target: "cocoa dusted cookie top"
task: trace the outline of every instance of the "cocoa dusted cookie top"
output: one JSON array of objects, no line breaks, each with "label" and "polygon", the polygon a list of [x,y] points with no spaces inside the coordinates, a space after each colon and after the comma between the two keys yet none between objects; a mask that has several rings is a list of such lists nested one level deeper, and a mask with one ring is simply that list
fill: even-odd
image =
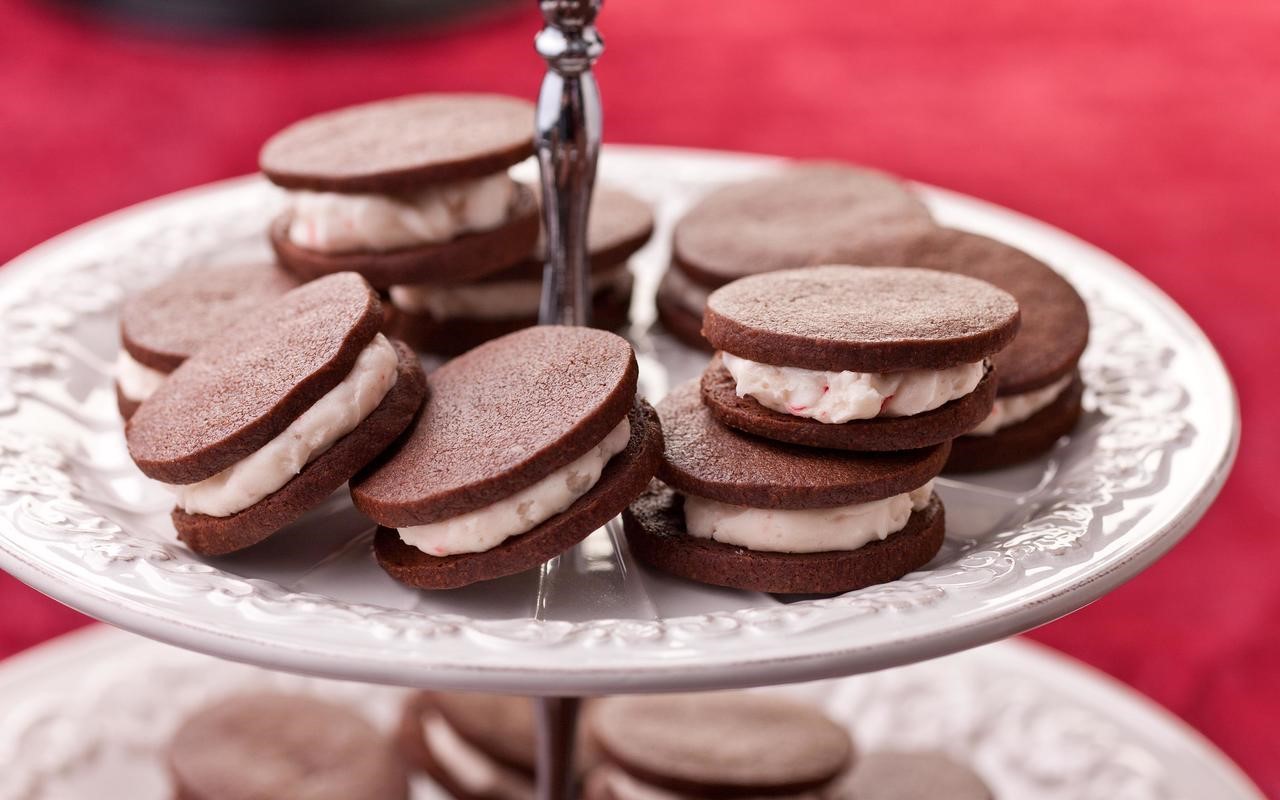
[{"label": "cocoa dusted cookie top", "polygon": [[848,732],[812,707],[779,697],[753,693],[715,693],[607,698],[594,705],[587,722],[605,758],[644,782],[677,793],[694,796],[737,797],[800,793],[820,788],[844,773],[854,761],[854,750]]},{"label": "cocoa dusted cookie top", "polygon": [[219,265],[205,265],[183,270],[157,285],[126,299],[121,312],[122,344],[133,358],[146,366],[166,372],[174,370],[194,352],[229,326],[246,318],[264,304],[273,301],[299,285],[299,281],[268,260]]},{"label": "cocoa dusted cookie top", "polygon": [[605,438],[633,409],[638,371],[631,345],[616,334],[587,328],[539,325],[490,341],[447,363],[427,377],[432,400],[403,444],[383,465],[354,482],[351,495],[359,508],[381,524],[394,527],[425,524],[476,510],[516,493],[578,458]]},{"label": "cocoa dusted cookie top", "polygon": [[1015,336],[1019,323],[1018,304],[1011,295],[982,280],[938,271],[895,267],[832,266],[793,269],[741,279],[711,293],[704,316],[703,334],[715,348],[758,362],[818,370],[884,373],[912,369],[941,369],[982,360],[1005,347]]},{"label": "cocoa dusted cookie top", "polygon": [[1043,262],[1013,246],[967,231],[927,226],[888,232],[877,240],[860,245],[851,254],[852,262],[864,265],[898,265],[943,270],[984,280],[1013,295],[1021,310],[1021,326],[1013,342],[994,357],[1001,395],[1024,393],[1050,384],[1073,371],[1088,341],[1089,319],[1084,301],[1068,281]]},{"label": "cocoa dusted cookie top", "polygon": [[932,218],[921,200],[901,181],[883,172],[841,164],[816,162],[792,165],[778,174],[723,187],[707,195],[680,220],[674,231],[673,256],[676,266],[698,282],[712,288],[744,276],[788,268],[829,263],[844,263],[850,246],[898,225],[928,223]]},{"label": "cocoa dusted cookie top", "polygon": [[874,501],[916,489],[940,473],[949,451],[949,442],[918,450],[865,454],[853,459],[846,453],[771,442],[729,429],[717,422],[702,401],[697,380],[675,388],[657,407],[664,431],[665,451],[658,477],[681,492],[746,507],[786,509],[822,508]]},{"label": "cocoa dusted cookie top", "polygon": [[225,331],[181,365],[132,417],[125,430],[130,455],[146,476],[174,484],[193,483],[212,476],[262,447],[347,376],[363,348],[375,337],[383,320],[379,296],[355,273],[339,273],[299,287]]},{"label": "cocoa dusted cookie top", "polygon": [[192,715],[177,731],[168,749],[168,763],[179,797],[248,800],[270,797],[274,800],[405,800],[409,797],[407,771],[392,742],[377,731],[361,716],[343,707],[303,695],[257,692],[223,698]]},{"label": "cocoa dusted cookie top", "polygon": [[492,94],[422,94],[358,105],[309,117],[289,126],[268,140],[259,156],[260,169],[275,183],[286,188],[322,191],[391,193],[427,184],[476,178],[499,172],[533,154],[534,106],[524,99]]}]

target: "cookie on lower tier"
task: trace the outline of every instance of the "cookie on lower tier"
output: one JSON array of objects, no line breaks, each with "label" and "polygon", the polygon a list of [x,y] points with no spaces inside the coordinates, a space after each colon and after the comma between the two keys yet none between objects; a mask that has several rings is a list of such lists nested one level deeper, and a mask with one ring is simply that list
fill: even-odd
[{"label": "cookie on lower tier", "polygon": [[860,758],[848,787],[851,798],[858,800],[934,800],[941,797],[950,800],[994,800],[993,792],[976,772],[946,755],[938,752],[885,752],[866,753]]},{"label": "cookie on lower tier", "polygon": [[618,697],[601,700],[586,715],[585,723],[605,762],[588,776],[584,794],[585,800],[634,800],[641,797],[735,798],[804,796],[819,799],[835,796],[857,759],[849,733],[815,708],[777,696],[759,693],[706,693],[696,694]]},{"label": "cookie on lower tier", "polygon": [[382,311],[378,296],[359,275],[344,272],[303,285],[227,329],[179,366],[156,392],[141,405],[125,427],[129,453],[144,475],[172,486],[178,504],[171,516],[180,539],[199,554],[218,555],[240,550],[266,538],[324,500],[397,439],[417,415],[426,395],[426,380],[413,350],[380,334]]},{"label": "cookie on lower tier", "polygon": [[636,397],[637,367],[631,345],[614,333],[579,327],[537,326],[498,338],[444,364],[428,377],[432,401],[398,449],[351,483],[354,505],[381,526],[374,540],[378,563],[397,580],[424,589],[452,588],[528,570],[568,549],[617,514],[642,491],[655,472],[662,448],[662,435],[655,411]]},{"label": "cookie on lower tier", "polygon": [[696,581],[741,589],[784,594],[828,594],[849,591],[896,579],[928,563],[941,547],[946,529],[942,504],[932,490],[932,479],[941,471],[949,450],[949,443],[912,451],[853,455],[771,442],[721,426],[701,402],[696,382],[674,389],[657,407],[664,431],[665,449],[657,480],[624,514],[624,525],[632,555],[653,568]]},{"label": "cookie on lower tier", "polygon": [[[409,763],[426,772],[444,789],[459,800],[510,800],[514,797],[533,797],[535,793],[536,765],[535,727],[532,700],[527,697],[474,693],[417,692],[410,697],[404,706],[398,738],[401,749]],[[598,761],[585,736],[585,728],[579,726],[579,736],[574,759],[576,771],[580,775]]]},{"label": "cookie on lower tier", "polygon": [[220,699],[189,717],[176,732],[168,748],[167,765],[175,785],[175,795],[183,800],[349,800],[407,800],[409,796],[408,772],[393,743],[358,714],[346,708],[308,696],[256,691]]},{"label": "cookie on lower tier", "polygon": [[230,325],[247,318],[261,306],[274,301],[298,285],[298,280],[269,261],[252,261],[213,265],[199,265],[181,271],[156,286],[127,298],[122,306],[120,319],[121,349],[117,358],[115,371],[118,406],[123,417],[127,420],[142,402],[158,389],[168,375],[200,347]]},{"label": "cookie on lower tier", "polygon": [[385,100],[328,112],[299,121],[272,137],[260,151],[260,167],[267,178],[289,191],[287,208],[269,227],[269,240],[285,268],[306,280],[346,270],[358,272],[379,289],[398,284],[451,283],[471,280],[516,264],[528,256],[539,235],[538,206],[532,189],[509,178],[506,169],[533,154],[533,105],[522,99],[488,94],[425,94]]},{"label": "cookie on lower tier", "polygon": [[869,451],[903,450],[934,445],[965,433],[982,422],[992,410],[997,382],[989,359],[1012,341],[1019,327],[1019,307],[1011,295],[982,280],[933,270],[885,267],[823,266],[787,270],[741,279],[713,292],[708,301],[701,331],[718,352],[702,378],[702,397],[716,418],[726,425],[774,440],[816,447]]}]

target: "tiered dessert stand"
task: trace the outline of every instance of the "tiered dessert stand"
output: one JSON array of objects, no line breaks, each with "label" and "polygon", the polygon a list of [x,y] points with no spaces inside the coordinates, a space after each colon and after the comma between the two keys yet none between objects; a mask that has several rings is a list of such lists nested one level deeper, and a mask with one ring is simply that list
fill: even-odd
[{"label": "tiered dessert stand", "polygon": [[[282,199],[258,177],[194,189],[107,217],[37,247],[0,273],[0,567],[46,594],[121,628],[196,651],[289,672],[399,686],[520,693],[541,697],[541,798],[566,797],[566,745],[581,695],[710,689],[796,682],[880,670],[959,651],[1024,631],[1086,605],[1135,575],[1172,547],[1205,511],[1227,476],[1239,435],[1238,413],[1230,380],[1212,347],[1183,311],[1136,273],[1108,255],[1051,227],[972,198],[921,185],[920,190],[941,223],[997,236],[1044,259],[1069,277],[1089,303],[1094,328],[1081,368],[1088,388],[1086,413],[1078,431],[1038,463],[972,479],[939,481],[949,523],[947,544],[931,565],[898,581],[837,597],[783,598],[696,585],[646,571],[631,560],[616,520],[540,571],[448,592],[423,593],[397,584],[377,568],[369,554],[370,526],[340,495],[290,529],[241,556],[201,560],[177,542],[167,517],[172,499],[133,469],[125,450],[110,377],[116,345],[116,309],[123,293],[196,261],[265,254],[263,229]],[[536,46],[551,66],[538,102],[537,133],[549,251],[542,320],[582,325],[589,306],[583,235],[600,138],[600,102],[589,67],[603,48],[593,26],[599,0],[543,0],[546,22]],[[722,182],[768,173],[780,159],[617,146],[600,159],[603,177],[649,199],[657,209],[658,233],[635,260],[636,298],[630,335],[641,362],[641,389],[651,400],[700,371],[705,359],[654,328],[653,292],[668,257],[670,225],[698,194]]]}]

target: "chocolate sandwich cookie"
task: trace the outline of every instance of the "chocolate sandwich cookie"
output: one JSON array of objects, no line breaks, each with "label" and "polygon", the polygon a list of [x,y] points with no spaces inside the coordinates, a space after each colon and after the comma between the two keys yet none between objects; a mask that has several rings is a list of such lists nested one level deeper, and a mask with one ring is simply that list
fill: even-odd
[{"label": "chocolate sandwich cookie", "polygon": [[304,284],[223,331],[175,370],[155,394],[142,403],[125,428],[130,455],[146,476],[172,485],[178,503],[171,517],[180,539],[197,552],[210,555],[225,554],[257,543],[320,503],[393,442],[407,428],[423,404],[427,383],[413,350],[378,333],[383,317],[379,298],[360,276],[347,272]]},{"label": "chocolate sandwich cookie", "polygon": [[698,385],[692,381],[673,390],[657,407],[664,428],[665,450],[655,483],[624,513],[624,526],[632,554],[651,567],[692,580],[740,589],[787,594],[831,594],[894,580],[930,561],[943,544],[945,526],[943,508],[932,489],[932,479],[941,471],[949,450],[948,442],[919,450],[859,455],[780,444],[749,436],[720,425],[700,401]]},{"label": "chocolate sandwich cookie", "polygon": [[[425,771],[444,789],[459,800],[506,800],[534,796],[536,777],[536,745],[533,706],[530,698],[505,695],[421,692],[409,697],[402,715],[399,736],[400,747],[409,763]],[[580,727],[574,766],[580,775],[598,761],[593,747],[586,741],[585,728]]]},{"label": "chocolate sandwich cookie", "polygon": [[[396,310],[395,334],[419,349],[445,355],[455,355],[501,335],[536,324],[541,296],[544,254],[541,241],[533,253],[520,263],[472,282],[452,285],[429,284],[393,286],[389,293]],[[632,278],[626,260],[647,242],[653,231],[653,215],[648,205],[624,191],[602,187],[594,193],[587,235],[592,285],[592,326],[612,331],[626,325],[631,298]]]},{"label": "chocolate sandwich cookie", "polygon": [[351,483],[354,505],[382,526],[374,539],[378,563],[399,581],[424,589],[452,588],[523,571],[565,551],[625,508],[642,491],[656,470],[663,440],[655,411],[636,397],[637,366],[631,346],[616,334],[585,328],[540,325],[498,338],[444,364],[427,378],[432,400],[399,449]]},{"label": "chocolate sandwich cookie", "polygon": [[484,94],[436,94],[411,96],[361,105],[302,119],[271,138],[260,152],[260,167],[268,179],[290,191],[288,209],[270,225],[270,240],[283,266],[306,280],[345,270],[359,272],[376,287],[429,282],[440,284],[467,281],[512,265],[527,257],[536,242],[540,222],[534,191],[508,177],[507,168],[532,154],[533,106],[522,99]]},{"label": "chocolate sandwich cookie", "polygon": [[259,306],[275,300],[298,285],[298,281],[272,262],[254,262],[199,266],[181,271],[158,285],[125,299],[120,316],[121,347],[116,364],[116,394],[121,415],[128,419],[142,402],[156,390],[166,377],[200,347],[230,325],[251,315]]},{"label": "chocolate sandwich cookie", "polygon": [[856,759],[849,733],[816,709],[780,697],[757,693],[715,693],[607,698],[599,701],[585,717],[588,729],[605,762],[587,777],[585,800],[627,800],[671,796],[695,798],[799,797],[816,798],[834,797]]},{"label": "chocolate sandwich cookie", "polygon": [[849,785],[849,796],[858,800],[935,800],[940,797],[949,800],[994,800],[994,794],[977,773],[943,754],[931,752],[880,752],[863,755],[854,770]]},{"label": "chocolate sandwich cookie", "polygon": [[823,266],[789,270],[741,279],[712,293],[708,301],[702,331],[718,352],[702,378],[702,396],[714,416],[726,425],[775,440],[816,447],[871,451],[902,450],[929,446],[954,438],[981,423],[991,411],[997,383],[988,359],[1007,345],[1018,331],[1019,308],[1011,295],[981,280],[932,270],[880,267]]},{"label": "chocolate sandwich cookie", "polygon": [[774,270],[834,263],[852,263],[846,255],[851,247],[896,227],[931,223],[931,216],[921,200],[900,180],[878,171],[833,163],[805,163],[791,166],[777,174],[724,187],[707,195],[678,222],[674,233],[672,262],[658,290],[657,305],[660,319],[673,334],[694,347],[708,347],[698,332],[708,293],[736,279]]},{"label": "chocolate sandwich cookie", "polygon": [[180,726],[168,747],[167,762],[178,800],[331,800],[407,800],[409,793],[408,772],[393,743],[357,714],[341,706],[300,695],[260,692],[225,697],[197,712]]},{"label": "chocolate sandwich cookie", "polygon": [[872,242],[860,243],[853,256],[859,264],[922,267],[976,277],[1006,291],[1018,301],[1022,325],[1012,343],[992,358],[999,377],[995,402],[989,417],[954,444],[948,471],[972,471],[1007,466],[1034,458],[1051,448],[1056,441],[1073,429],[1081,414],[1082,385],[1077,366],[1089,338],[1089,320],[1085,303],[1070,283],[1049,266],[1017,248],[977,234],[947,228],[921,227],[894,231]]}]

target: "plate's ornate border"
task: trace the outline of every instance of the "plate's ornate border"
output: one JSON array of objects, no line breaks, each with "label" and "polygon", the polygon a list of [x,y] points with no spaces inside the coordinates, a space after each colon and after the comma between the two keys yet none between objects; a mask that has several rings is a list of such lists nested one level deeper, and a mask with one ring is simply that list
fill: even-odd
[{"label": "plate's ornate border", "polygon": [[[936,604],[955,591],[1001,590],[1034,566],[1083,562],[1109,538],[1123,535],[1140,516],[1128,512],[1119,528],[1103,525],[1107,512],[1157,492],[1167,482],[1172,456],[1191,442],[1196,432],[1180,412],[1188,398],[1171,369],[1175,351],[1145,329],[1141,320],[1099,294],[1088,297],[1093,322],[1092,343],[1080,367],[1087,386],[1087,422],[1076,437],[1087,440],[1091,458],[1057,461],[1055,479],[1020,500],[1021,517],[980,545],[949,540],[943,566],[888,584],[836,597],[678,618],[566,622],[529,619],[481,620],[458,615],[429,615],[290,591],[269,581],[246,579],[203,563],[179,545],[132,534],[127,521],[161,510],[137,507],[118,487],[138,478],[120,448],[110,380],[110,354],[93,347],[110,338],[123,288],[145,285],[197,258],[256,240],[279,199],[265,184],[249,183],[204,196],[203,202],[156,206],[145,224],[107,226],[44,255],[40,280],[26,279],[0,297],[0,461],[0,547],[30,561],[74,563],[107,595],[135,593],[121,578],[143,576],[150,589],[172,601],[201,597],[220,606],[235,606],[255,619],[339,626],[382,643],[465,636],[482,646],[593,644],[648,645],[757,633],[811,631],[888,611],[907,612]],[[957,495],[980,489],[956,483],[948,488]]]}]

